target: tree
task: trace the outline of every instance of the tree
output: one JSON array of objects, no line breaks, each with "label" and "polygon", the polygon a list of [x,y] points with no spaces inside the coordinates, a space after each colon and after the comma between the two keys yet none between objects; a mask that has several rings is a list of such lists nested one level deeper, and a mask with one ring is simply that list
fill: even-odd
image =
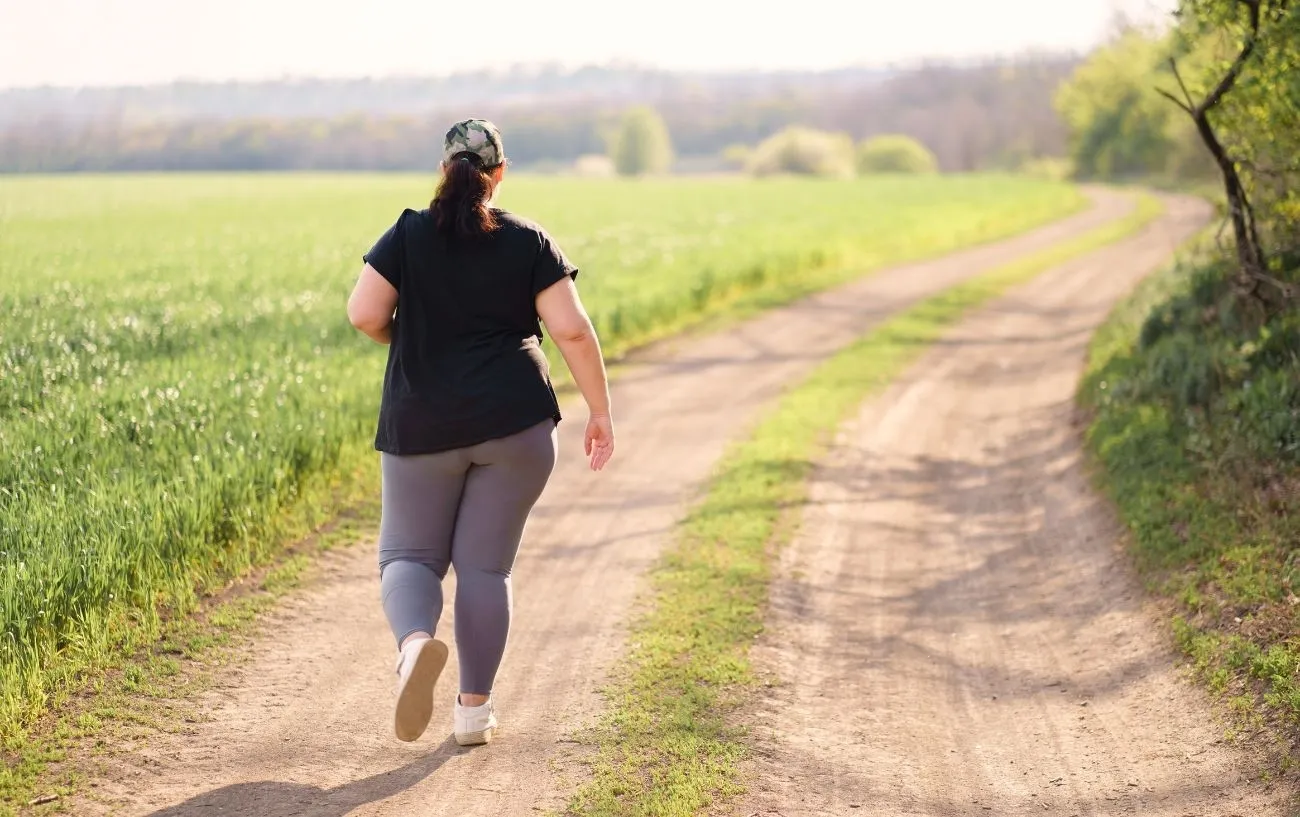
[{"label": "tree", "polygon": [[1171,111],[1160,97],[1154,82],[1156,68],[1167,53],[1166,43],[1136,28],[1128,28],[1109,44],[1091,55],[1058,90],[1053,103],[1070,130],[1070,156],[1077,176],[1087,179],[1111,179],[1162,173],[1176,141],[1171,128]]},{"label": "tree", "polygon": [[769,137],[758,145],[749,155],[746,168],[752,175],[763,176],[779,174],[792,174],[837,177],[847,177],[854,174],[853,141],[847,134],[828,132],[800,126],[790,126]]},{"label": "tree", "polygon": [[936,157],[925,145],[912,137],[900,134],[889,134],[875,137],[862,143],[857,152],[857,171],[863,174],[886,173],[928,174],[938,172],[938,163]]},{"label": "tree", "polygon": [[1268,248],[1295,251],[1300,240],[1300,212],[1295,193],[1300,177],[1300,80],[1294,67],[1300,60],[1300,7],[1287,0],[1183,0],[1179,8],[1182,30],[1181,50],[1183,57],[1208,41],[1219,52],[1190,84],[1180,69],[1179,54],[1167,60],[1178,86],[1177,92],[1161,88],[1160,93],[1186,113],[1221,172],[1236,251],[1238,289],[1262,302],[1288,302],[1296,295],[1296,285],[1273,276]]},{"label": "tree", "polygon": [[1089,58],[1059,90],[1055,104],[1068,125],[1076,176],[1107,178],[1128,175],[1163,175],[1180,184],[1202,177],[1220,179],[1234,243],[1234,285],[1246,310],[1257,318],[1296,303],[1300,275],[1295,259],[1300,256],[1300,116],[1300,1],[1294,0],[1180,0],[1171,32],[1159,34],[1129,28]]},{"label": "tree", "polygon": [[646,106],[635,106],[624,113],[618,130],[611,140],[610,155],[618,174],[632,176],[665,172],[672,165],[673,153],[670,135],[664,121],[655,110]]}]

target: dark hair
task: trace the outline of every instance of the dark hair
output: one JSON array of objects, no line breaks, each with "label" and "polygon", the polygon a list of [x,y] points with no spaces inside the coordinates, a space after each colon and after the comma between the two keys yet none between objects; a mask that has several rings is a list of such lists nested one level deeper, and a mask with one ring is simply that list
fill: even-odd
[{"label": "dark hair", "polygon": [[487,167],[478,154],[466,151],[453,155],[449,161],[430,206],[438,230],[448,236],[469,239],[478,238],[495,230],[498,226],[497,218],[487,204],[492,192],[491,174],[501,165]]}]

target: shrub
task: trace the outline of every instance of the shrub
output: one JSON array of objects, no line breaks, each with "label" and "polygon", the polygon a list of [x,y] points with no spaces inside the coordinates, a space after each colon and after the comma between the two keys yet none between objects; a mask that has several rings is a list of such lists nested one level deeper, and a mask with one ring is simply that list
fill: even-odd
[{"label": "shrub", "polygon": [[747,163],[747,171],[758,176],[792,174],[834,177],[853,176],[853,146],[851,138],[845,134],[826,132],[800,126],[791,126],[762,141],[750,154]]},{"label": "shrub", "polygon": [[900,173],[921,174],[938,172],[938,163],[933,153],[920,142],[908,136],[894,134],[878,136],[866,141],[859,147],[857,155],[857,166],[859,173],[865,174],[886,173]]}]

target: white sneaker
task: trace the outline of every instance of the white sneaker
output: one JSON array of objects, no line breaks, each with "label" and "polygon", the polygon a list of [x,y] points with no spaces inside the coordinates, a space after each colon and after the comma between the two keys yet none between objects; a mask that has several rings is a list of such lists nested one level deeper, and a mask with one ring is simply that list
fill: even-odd
[{"label": "white sneaker", "polygon": [[458,698],[454,710],[454,737],[460,746],[479,745],[489,743],[499,727],[491,699],[483,705],[471,707],[461,705]]},{"label": "white sneaker", "polygon": [[425,638],[408,642],[400,652],[397,661],[397,698],[394,714],[394,727],[397,738],[403,741],[414,741],[423,734],[431,718],[433,707],[433,690],[446,662],[449,650],[446,644],[436,639]]}]

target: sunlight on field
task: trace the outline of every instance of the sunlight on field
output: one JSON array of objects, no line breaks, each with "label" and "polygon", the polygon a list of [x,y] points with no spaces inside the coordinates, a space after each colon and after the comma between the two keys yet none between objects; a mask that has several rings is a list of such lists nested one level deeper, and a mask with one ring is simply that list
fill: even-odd
[{"label": "sunlight on field", "polygon": [[[343,307],[364,252],[405,206],[422,207],[432,187],[427,176],[200,176],[5,179],[0,185],[0,599],[0,731],[10,732],[47,707],[61,666],[91,666],[117,649],[149,639],[162,612],[189,609],[202,591],[267,559],[278,545],[267,526],[309,476],[355,467],[368,458],[385,352],[348,326]],[[1006,235],[1077,208],[1080,194],[1062,183],[993,177],[898,179],[846,182],[775,180],[623,181],[511,178],[499,203],[544,224],[583,271],[578,281],[608,349],[614,351],[732,308],[740,292],[785,300],[876,267]]]}]

